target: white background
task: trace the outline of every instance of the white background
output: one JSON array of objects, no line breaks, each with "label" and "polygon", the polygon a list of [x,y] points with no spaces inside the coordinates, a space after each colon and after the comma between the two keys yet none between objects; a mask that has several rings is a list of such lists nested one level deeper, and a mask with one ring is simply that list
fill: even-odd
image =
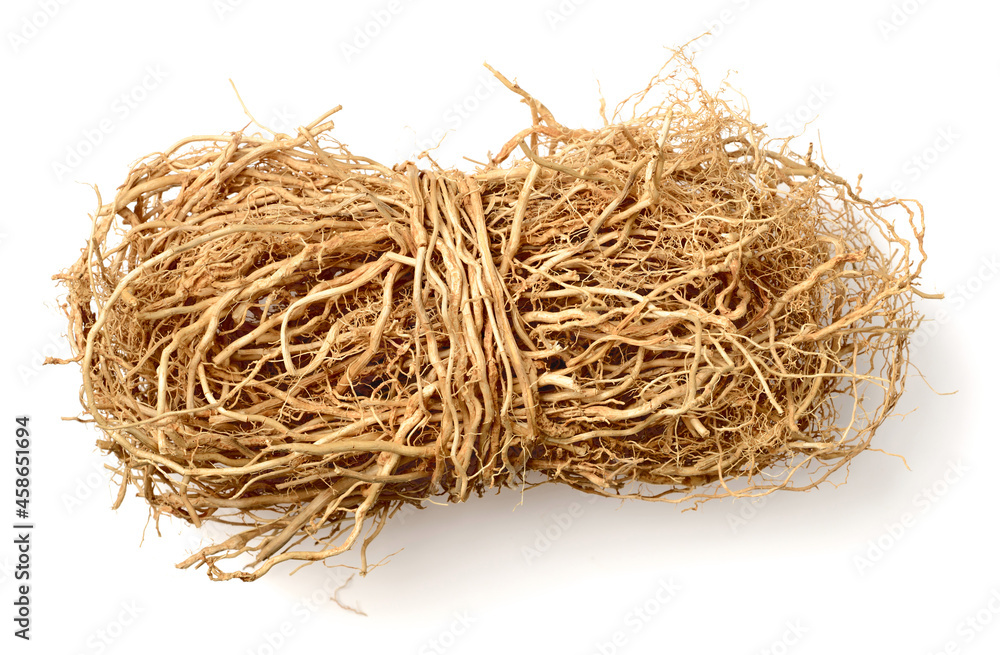
[{"label": "white background", "polygon": [[[678,2],[380,0],[348,3],[184,0],[165,3],[12,0],[0,12],[3,150],[0,156],[4,355],[0,463],[0,595],[4,652],[69,653],[565,653],[996,653],[1000,644],[1000,564],[997,557],[997,300],[996,105],[998,5],[984,2],[725,0]],[[91,427],[59,419],[78,414],[79,367],[40,366],[45,355],[69,356],[52,276],[79,257],[97,201],[91,183],[109,199],[134,160],[190,134],[220,134],[248,124],[228,78],[260,122],[289,130],[342,103],[334,134],[354,151],[390,164],[414,156],[437,131],[454,128],[439,151],[441,163],[471,167],[462,155],[481,160],[531,119],[513,95],[489,82],[484,59],[541,99],[564,125],[597,126],[599,83],[610,106],[644,85],[675,47],[707,30],[697,62],[706,86],[716,89],[725,75],[774,134],[805,130],[803,142],[818,138],[831,167],[849,180],[864,172],[865,189],[921,199],[928,214],[925,291],[947,293],[947,301],[920,301],[931,320],[917,336],[912,360],[940,396],[914,374],[900,408],[908,416],[885,423],[874,444],[907,459],[869,452],[854,460],[847,483],[802,494],[773,494],[763,503],[719,501],[688,512],[669,504],[599,501],[555,485],[521,494],[514,489],[454,506],[435,506],[390,523],[370,549],[373,560],[396,553],[365,579],[355,578],[338,598],[368,614],[345,612],[328,598],[347,574],[315,565],[290,576],[279,568],[253,584],[210,582],[202,571],[173,568],[199,544],[200,534],[175,521],[148,526],[146,506],[131,493],[119,511],[110,511],[113,494]],[[14,639],[13,418],[30,415],[33,444],[32,642]]]}]

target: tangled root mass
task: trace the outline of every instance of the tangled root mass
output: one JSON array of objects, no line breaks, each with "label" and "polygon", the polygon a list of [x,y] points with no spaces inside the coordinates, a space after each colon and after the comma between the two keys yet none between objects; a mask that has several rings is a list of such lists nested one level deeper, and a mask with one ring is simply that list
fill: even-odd
[{"label": "tangled root mass", "polygon": [[[293,135],[193,137],[137,163],[111,203],[100,207],[82,258],[62,274],[85,411],[104,433],[99,445],[119,460],[120,503],[131,485],[156,511],[192,521],[241,526],[234,535],[193,555],[179,566],[206,565],[212,578],[254,580],[284,560],[320,561],[360,544],[363,569],[367,544],[398,508],[439,496],[458,502],[492,488],[559,481],[590,494],[676,501],[814,487],[866,448],[904,390],[907,339],[919,317],[912,305],[923,260],[923,214],[917,202],[864,200],[852,186],[810,157],[795,154],[719,96],[705,92],[686,60],[676,59],[641,93],[629,99],[599,129],[569,129],[519,86],[494,73],[530,107],[533,121],[474,174],[406,163],[389,169],[330,138],[330,113]],[[223,561],[249,554],[254,561],[242,570],[227,571]],[[898,234],[889,210],[903,216],[908,238]]]}]

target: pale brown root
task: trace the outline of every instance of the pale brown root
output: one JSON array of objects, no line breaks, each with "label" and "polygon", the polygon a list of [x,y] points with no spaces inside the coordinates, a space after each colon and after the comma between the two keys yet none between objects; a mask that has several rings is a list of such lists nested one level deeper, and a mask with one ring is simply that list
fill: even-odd
[{"label": "pale brown root", "polygon": [[[245,525],[245,531],[193,555],[179,566],[206,565],[212,578],[254,580],[282,561],[318,561],[369,543],[396,509],[440,496],[456,502],[498,487],[557,481],[594,494],[681,502],[817,486],[865,449],[904,391],[907,339],[918,319],[913,302],[923,260],[923,212],[918,203],[865,201],[841,177],[769,140],[759,126],[704,89],[681,56],[633,101],[634,114],[593,130],[565,128],[539,101],[496,73],[533,108],[534,123],[505,144],[492,164],[472,173],[383,166],[330,139],[328,114],[293,136],[236,134],[189,139],[136,165],[112,202],[99,208],[82,258],[63,274],[73,346],[83,371],[83,406],[107,437],[101,444],[123,464],[120,502],[129,483],[157,510],[197,524]],[[250,571],[224,571],[219,564],[245,554],[254,559]],[[887,213],[904,209],[911,236],[902,237]]]}]

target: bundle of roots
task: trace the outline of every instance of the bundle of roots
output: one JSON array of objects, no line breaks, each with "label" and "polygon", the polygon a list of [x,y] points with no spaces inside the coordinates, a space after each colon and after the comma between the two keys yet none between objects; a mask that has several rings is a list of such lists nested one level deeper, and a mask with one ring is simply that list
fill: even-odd
[{"label": "bundle of roots", "polygon": [[439,499],[456,502],[492,489],[558,482],[597,495],[699,503],[707,498],[815,487],[866,449],[904,390],[908,337],[916,324],[915,287],[924,260],[922,208],[912,201],[870,201],[810,155],[798,156],[718,94],[705,92],[688,60],[676,57],[642,92],[628,99],[598,129],[571,129],[559,123],[542,103],[494,71],[530,108],[533,122],[472,173],[407,163],[389,167],[353,153],[330,136],[332,111],[294,134],[194,136],[137,163],[111,203],[100,206],[80,260],[61,273],[75,358],[82,366],[84,417],[102,430],[99,446],[116,457],[120,504],[130,486],[160,514],[239,527],[177,566],[205,566],[212,578],[255,580],[282,561],[321,561],[359,545],[361,570],[368,570],[365,548],[398,509]]}]

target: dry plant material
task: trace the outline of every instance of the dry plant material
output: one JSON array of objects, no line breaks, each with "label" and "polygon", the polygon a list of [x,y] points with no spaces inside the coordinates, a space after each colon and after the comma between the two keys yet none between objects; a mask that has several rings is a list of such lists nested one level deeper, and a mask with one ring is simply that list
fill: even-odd
[{"label": "dry plant material", "polygon": [[[64,274],[73,346],[83,374],[82,404],[105,436],[98,444],[119,459],[120,503],[131,484],[159,515],[241,526],[232,536],[193,555],[178,566],[206,566],[212,579],[256,579],[284,560],[320,561],[359,545],[364,572],[366,547],[398,508],[440,496],[457,503],[489,489],[558,482],[592,494],[678,502],[815,487],[865,449],[902,394],[907,370],[907,340],[917,321],[914,286],[924,261],[922,208],[915,202],[869,200],[809,155],[797,156],[718,95],[705,92],[688,60],[677,54],[645,91],[630,98],[599,129],[569,129],[519,86],[493,72],[530,107],[533,121],[474,174],[406,163],[391,168],[352,152],[329,136],[331,112],[294,134],[194,136],[137,163],[111,203],[99,207],[83,256]],[[885,215],[892,208],[909,228],[907,241]]]}]

